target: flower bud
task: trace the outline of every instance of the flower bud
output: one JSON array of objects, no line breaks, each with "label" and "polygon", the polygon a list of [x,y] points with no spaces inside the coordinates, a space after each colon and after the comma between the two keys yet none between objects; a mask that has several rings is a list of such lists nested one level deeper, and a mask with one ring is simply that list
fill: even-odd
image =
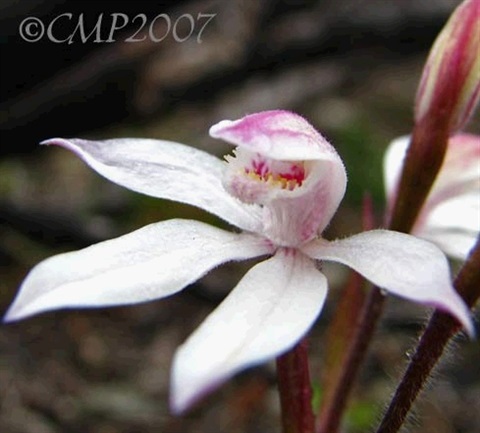
[{"label": "flower bud", "polygon": [[417,124],[423,120],[425,116],[433,116],[442,118],[448,124],[448,128],[452,133],[460,129],[467,121],[479,100],[480,94],[480,0],[466,0],[456,9],[434,43],[425,66],[416,97],[415,110],[415,120]]}]

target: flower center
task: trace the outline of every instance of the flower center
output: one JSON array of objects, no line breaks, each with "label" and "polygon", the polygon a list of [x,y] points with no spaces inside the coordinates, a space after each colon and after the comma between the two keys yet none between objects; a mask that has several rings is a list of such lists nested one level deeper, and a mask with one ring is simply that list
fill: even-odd
[{"label": "flower center", "polygon": [[229,155],[225,157],[228,167],[224,181],[225,186],[229,192],[244,202],[251,203],[266,204],[272,196],[279,194],[287,194],[297,188],[301,187],[307,176],[307,174],[304,161],[281,161],[270,159],[258,153],[253,153],[241,148],[236,148],[233,156]]},{"label": "flower center", "polygon": [[305,178],[305,171],[303,163],[298,163],[271,161],[269,165],[266,160],[260,159],[252,160],[251,167],[245,167],[244,170],[245,174],[253,180],[266,182],[268,184],[273,187],[290,190],[290,191],[302,185]]}]

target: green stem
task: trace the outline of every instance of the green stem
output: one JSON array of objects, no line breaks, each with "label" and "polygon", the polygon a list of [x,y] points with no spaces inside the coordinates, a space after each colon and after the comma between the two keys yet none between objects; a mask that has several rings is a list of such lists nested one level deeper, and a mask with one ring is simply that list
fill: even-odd
[{"label": "green stem", "polygon": [[307,343],[304,339],[288,352],[277,358],[277,375],[281,406],[282,416],[283,433],[314,433],[314,416],[312,406],[312,392],[309,369]]}]

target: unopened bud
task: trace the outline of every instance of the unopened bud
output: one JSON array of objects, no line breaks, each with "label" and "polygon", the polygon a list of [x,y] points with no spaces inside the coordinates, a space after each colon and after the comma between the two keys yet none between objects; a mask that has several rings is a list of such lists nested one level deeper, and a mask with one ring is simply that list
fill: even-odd
[{"label": "unopened bud", "polygon": [[480,0],[465,0],[454,12],[434,43],[425,66],[416,97],[415,120],[417,124],[427,116],[433,116],[439,118],[448,123],[448,130],[453,132],[461,128],[468,120],[480,98]]}]

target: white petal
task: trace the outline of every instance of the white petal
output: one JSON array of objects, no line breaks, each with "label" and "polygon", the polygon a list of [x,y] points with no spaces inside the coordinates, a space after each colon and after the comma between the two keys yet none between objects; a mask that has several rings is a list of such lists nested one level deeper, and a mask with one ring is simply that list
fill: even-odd
[{"label": "white petal", "polygon": [[42,144],[62,146],[74,152],[98,173],[110,180],[131,190],[156,197],[187,203],[204,209],[245,230],[258,231],[260,227],[260,209],[256,206],[244,204],[226,192],[221,182],[225,164],[219,159],[200,150],[174,142],[146,139],[116,139],[101,141],[91,141],[79,139],[65,139],[57,138],[43,142]]},{"label": "white petal", "polygon": [[319,260],[330,260],[342,263],[352,268],[380,287],[393,293],[411,300],[436,307],[446,311],[456,317],[470,334],[474,333],[469,310],[451,284],[451,279],[448,263],[444,255],[435,245],[410,235],[384,230],[375,230],[356,235],[346,239],[329,242],[322,240],[313,241],[302,248],[305,253]]},{"label": "white petal", "polygon": [[261,238],[251,235],[230,233],[196,221],[182,220],[170,220],[165,222],[153,224],[121,237],[100,243],[76,252],[67,253],[52,257],[42,262],[32,269],[24,281],[14,302],[5,316],[4,321],[18,320],[42,312],[60,308],[97,307],[132,304],[160,298],[173,294],[199,278],[216,266],[227,261],[245,259],[271,253],[271,248],[267,242]]},{"label": "white petal", "polygon": [[[464,260],[472,247],[480,230],[480,137],[472,134],[457,134],[449,139],[447,151],[443,165],[412,231],[417,236],[424,238],[433,242],[449,255],[455,258]],[[384,172],[387,194],[390,206],[393,200],[410,137],[404,136],[393,141],[389,147],[385,156],[385,168]]]},{"label": "white petal", "polygon": [[440,203],[429,212],[424,223],[419,226],[425,225],[430,228],[449,228],[457,230],[471,231],[478,234],[480,231],[480,190],[477,192],[473,192],[469,194],[464,194],[447,200]]},{"label": "white petal", "polygon": [[171,397],[171,407],[176,412],[182,412],[195,401],[240,370],[278,356],[294,346],[310,328],[322,309],[327,289],[326,279],[316,268],[310,259],[297,252],[279,250],[274,257],[257,265],[249,271],[227,298],[201,325],[176,353],[172,372]]},{"label": "white petal", "polygon": [[[469,134],[457,134],[450,138],[442,167],[428,197],[418,221],[427,217],[428,213],[440,203],[463,194],[475,194],[480,201],[480,136]],[[386,191],[389,203],[392,203],[403,166],[404,159],[410,140],[410,136],[404,136],[393,140],[386,152],[384,160],[384,176]]]},{"label": "white petal", "polygon": [[475,243],[480,230],[480,198],[479,193],[472,193],[470,194],[464,194],[441,203],[436,206],[415,228],[415,234],[436,244],[443,251],[451,257],[461,260],[465,260]]},{"label": "white petal", "polygon": [[470,252],[474,246],[479,232],[467,231],[456,231],[450,228],[430,228],[419,235],[423,238],[432,242],[436,245],[449,256],[458,260],[462,261],[466,260]]},{"label": "white petal", "polygon": [[437,179],[436,179],[428,198],[427,208],[433,208],[439,203],[463,194],[475,193],[480,201],[480,136],[469,134],[458,134],[453,136],[449,140],[446,155]]},{"label": "white petal", "polygon": [[392,203],[400,177],[403,166],[405,155],[410,142],[410,135],[405,135],[393,140],[387,148],[384,158],[384,180],[387,198],[389,203]]}]

